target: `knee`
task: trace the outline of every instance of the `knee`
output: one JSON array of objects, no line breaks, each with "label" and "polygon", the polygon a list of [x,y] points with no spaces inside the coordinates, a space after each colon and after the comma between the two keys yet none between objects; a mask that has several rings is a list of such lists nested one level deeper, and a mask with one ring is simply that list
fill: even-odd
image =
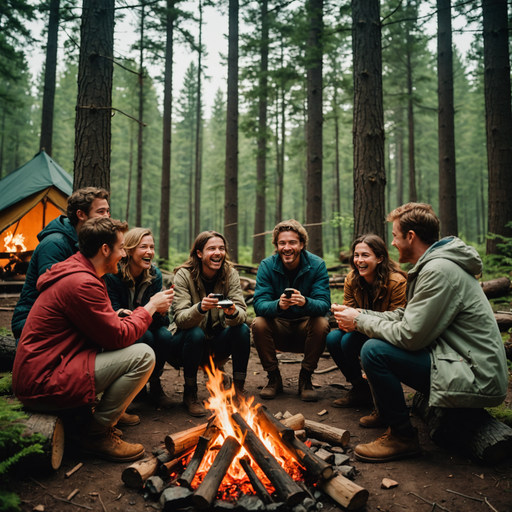
[{"label": "knee", "polygon": [[237,326],[231,327],[229,329],[233,329],[233,333],[237,340],[250,344],[250,330],[248,326],[244,323]]},{"label": "knee", "polygon": [[130,355],[136,366],[142,370],[151,371],[155,364],[156,357],[153,349],[148,345],[144,343],[133,344],[130,348]]},{"label": "knee", "polygon": [[311,317],[310,322],[312,326],[315,333],[319,336],[327,336],[330,330],[328,319],[324,317]]},{"label": "knee", "polygon": [[270,330],[270,325],[268,321],[265,317],[257,317],[253,320],[251,328],[256,343],[261,336],[264,336],[266,332]]},{"label": "knee", "polygon": [[195,327],[186,331],[184,334],[186,334],[185,345],[202,346],[205,340],[205,334],[203,330],[199,327]]},{"label": "knee", "polygon": [[341,340],[343,334],[341,330],[337,329],[332,331],[327,335],[326,340],[326,346],[329,352],[335,351],[339,348]]},{"label": "knee", "polygon": [[382,353],[386,342],[376,339],[370,339],[366,341],[361,349],[360,355],[363,368],[368,368],[377,361],[377,360]]}]

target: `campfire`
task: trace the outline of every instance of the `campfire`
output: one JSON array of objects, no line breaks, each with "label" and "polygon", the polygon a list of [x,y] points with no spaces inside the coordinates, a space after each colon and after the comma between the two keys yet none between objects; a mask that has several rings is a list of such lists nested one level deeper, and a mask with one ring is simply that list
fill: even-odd
[{"label": "campfire", "polygon": [[[353,509],[363,506],[368,499],[368,492],[345,477],[343,473],[354,476],[355,472],[350,466],[337,467],[332,464],[336,454],[342,453],[351,436],[347,431],[307,420],[299,413],[280,422],[261,405],[253,406],[254,397],[246,398],[236,394],[234,388],[224,389],[223,372],[206,368],[208,377],[207,388],[211,396],[204,406],[213,412],[208,422],[178,433],[166,436],[165,447],[154,451],[156,457],[133,464],[123,472],[122,478],[126,485],[140,488],[144,485],[149,497],[159,498],[164,510],[174,510],[189,506],[201,511],[210,508],[215,500],[238,504],[238,508],[276,510],[277,505],[291,509],[302,503],[306,510],[316,505],[315,493],[321,491],[346,508]],[[306,432],[311,439],[303,442]]]},{"label": "campfire", "polygon": [[14,253],[19,252],[26,252],[27,250],[26,246],[24,245],[25,237],[24,235],[20,233],[15,235],[10,231],[7,231],[4,240],[4,245],[7,253],[8,252]]}]

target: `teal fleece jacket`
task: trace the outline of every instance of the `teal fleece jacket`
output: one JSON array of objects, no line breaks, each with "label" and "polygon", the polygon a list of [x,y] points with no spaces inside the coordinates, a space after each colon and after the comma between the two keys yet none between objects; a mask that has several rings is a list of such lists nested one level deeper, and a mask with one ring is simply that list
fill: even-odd
[{"label": "teal fleece jacket", "polygon": [[[256,287],[253,300],[254,309],[257,316],[272,318],[279,317],[285,319],[296,319],[306,317],[314,317],[325,316],[330,309],[331,305],[329,278],[325,263],[322,259],[303,249],[300,256],[300,270],[293,283],[289,283],[288,279],[284,272],[283,264],[280,256],[276,254],[265,259],[261,263],[258,270],[256,282]],[[282,311],[278,305],[280,297],[287,286],[299,290],[306,299],[306,304],[302,307],[294,306]]]},{"label": "teal fleece jacket", "polygon": [[373,338],[383,339],[396,346],[413,352],[426,347],[431,357],[431,378],[429,404],[433,406],[459,408],[477,408],[497,406],[506,398],[508,376],[506,358],[503,342],[489,302],[475,276],[482,272],[482,262],[476,250],[455,237],[448,237],[432,245],[409,272],[406,307],[390,312],[380,313],[364,310],[356,318],[357,330]]}]

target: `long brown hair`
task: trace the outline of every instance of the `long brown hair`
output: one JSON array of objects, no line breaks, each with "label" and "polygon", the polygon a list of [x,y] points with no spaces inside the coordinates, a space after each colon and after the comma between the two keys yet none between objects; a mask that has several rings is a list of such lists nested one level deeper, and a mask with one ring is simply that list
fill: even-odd
[{"label": "long brown hair", "polygon": [[[151,236],[154,242],[154,237],[150,229],[137,227],[128,231],[125,235],[125,241],[124,248],[126,252],[126,257],[121,260],[120,267],[123,281],[135,283],[135,279],[132,275],[130,269],[130,265],[132,258],[130,251],[138,247],[141,242],[143,237],[147,236]],[[150,276],[150,269],[143,269],[143,281],[146,281]]]},{"label": "long brown hair", "polygon": [[194,282],[198,282],[201,275],[202,265],[202,261],[197,254],[197,250],[203,252],[205,246],[210,239],[218,237],[218,238],[222,239],[226,250],[225,253],[225,258],[222,266],[219,270],[218,277],[221,283],[225,282],[232,266],[229,257],[227,241],[223,235],[215,231],[211,230],[209,231],[204,231],[197,236],[190,251],[189,258],[185,263],[175,268],[173,272],[176,273],[179,269],[183,268],[187,270],[191,273]]},{"label": "long brown hair", "polygon": [[382,290],[386,289],[389,275],[393,273],[398,273],[407,278],[407,273],[401,270],[399,264],[390,258],[388,250],[385,243],[379,236],[372,234],[366,234],[355,239],[351,246],[349,259],[349,263],[355,274],[358,278],[359,283],[363,290],[364,300],[363,309],[370,309],[374,305],[370,303],[368,292],[369,286],[365,279],[360,275],[358,270],[354,263],[354,254],[356,246],[361,243],[366,243],[374,253],[377,258],[382,258],[382,262],[377,265],[375,278],[371,286],[374,300],[378,298]]}]

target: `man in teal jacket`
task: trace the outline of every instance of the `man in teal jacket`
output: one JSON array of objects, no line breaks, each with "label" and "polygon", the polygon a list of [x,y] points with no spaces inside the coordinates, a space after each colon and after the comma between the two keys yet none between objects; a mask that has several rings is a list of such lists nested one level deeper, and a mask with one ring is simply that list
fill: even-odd
[{"label": "man in teal jacket", "polygon": [[304,353],[299,379],[299,395],[303,401],[317,401],[317,393],[313,388],[311,377],[325,348],[325,342],[329,327],[326,315],[330,308],[329,278],[324,260],[306,251],[308,236],[303,226],[294,220],[280,222],[274,229],[272,242],[275,246],[277,254],[263,260],[259,266],[253,303],[257,317],[252,324],[253,339],[263,367],[268,374],[269,382],[261,392],[260,397],[272,400],[283,388],[282,379],[279,371],[276,350],[297,353]]},{"label": "man in teal jacket", "polygon": [[476,250],[454,236],[438,240],[439,221],[429,204],[410,203],[391,211],[387,220],[393,223],[393,245],[398,249],[401,263],[409,262],[415,266],[409,271],[406,307],[384,313],[348,308],[334,315],[344,330],[362,332],[371,338],[365,344],[361,352],[362,365],[371,386],[379,416],[374,426],[385,424],[389,427],[385,434],[374,442],[357,446],[354,452],[357,459],[368,462],[383,462],[415,456],[421,454],[417,433],[412,427],[401,382],[429,396],[429,405],[448,408],[480,408],[497,406],[506,398],[508,375],[504,346],[491,307],[475,276],[482,272],[482,262]]}]

